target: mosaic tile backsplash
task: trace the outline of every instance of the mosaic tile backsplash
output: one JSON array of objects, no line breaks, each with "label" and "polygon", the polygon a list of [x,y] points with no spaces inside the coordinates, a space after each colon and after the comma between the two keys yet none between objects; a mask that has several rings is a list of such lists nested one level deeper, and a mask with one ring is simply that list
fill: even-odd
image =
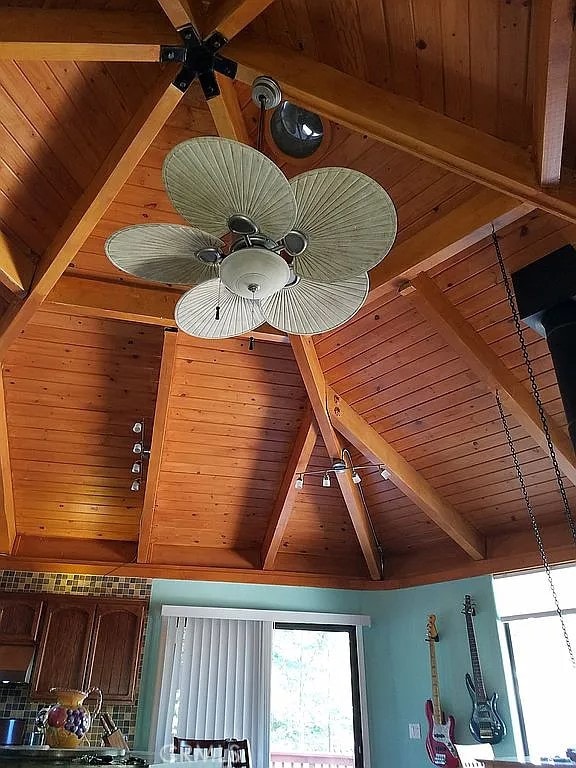
[{"label": "mosaic tile backsplash", "polygon": [[[77,574],[22,572],[5,570],[0,572],[0,591],[62,593],[66,594],[144,599],[149,601],[151,588],[151,580],[132,577],[102,576]],[[33,729],[36,712],[50,702],[43,704],[28,701],[28,688],[25,684],[0,685],[0,717],[24,717],[27,722],[27,733]],[[136,720],[137,704],[109,704],[104,706],[127,739],[128,743],[132,745]],[[95,722],[88,733],[92,747],[100,745],[103,732],[99,722]],[[141,657],[137,678],[137,683],[135,699],[137,703],[142,661]],[[146,632],[146,628],[142,642],[143,648]],[[87,702],[89,709],[91,700]]]}]

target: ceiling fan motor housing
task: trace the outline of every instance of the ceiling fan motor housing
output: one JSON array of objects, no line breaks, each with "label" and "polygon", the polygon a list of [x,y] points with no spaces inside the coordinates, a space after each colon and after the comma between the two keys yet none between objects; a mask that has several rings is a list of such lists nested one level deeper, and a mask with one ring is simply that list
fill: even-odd
[{"label": "ceiling fan motor housing", "polygon": [[553,362],[568,424],[569,433],[573,444],[576,449],[576,249],[571,245],[566,245],[512,274],[512,279],[519,313],[522,319],[538,333],[546,338]]}]

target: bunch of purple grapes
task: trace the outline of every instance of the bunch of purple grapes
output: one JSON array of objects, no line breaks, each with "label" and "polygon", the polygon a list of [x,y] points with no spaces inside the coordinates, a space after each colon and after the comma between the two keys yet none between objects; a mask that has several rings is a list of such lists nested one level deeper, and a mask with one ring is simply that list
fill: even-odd
[{"label": "bunch of purple grapes", "polygon": [[66,709],[66,720],[64,724],[64,729],[76,735],[79,739],[83,737],[88,729],[90,724],[89,716],[86,710],[81,707],[72,709],[70,708]]}]

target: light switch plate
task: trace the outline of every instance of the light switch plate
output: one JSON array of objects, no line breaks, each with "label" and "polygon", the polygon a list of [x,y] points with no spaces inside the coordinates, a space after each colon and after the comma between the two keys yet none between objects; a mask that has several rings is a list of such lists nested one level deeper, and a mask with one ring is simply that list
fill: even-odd
[{"label": "light switch plate", "polygon": [[409,723],[409,739],[421,739],[421,727],[419,723]]}]

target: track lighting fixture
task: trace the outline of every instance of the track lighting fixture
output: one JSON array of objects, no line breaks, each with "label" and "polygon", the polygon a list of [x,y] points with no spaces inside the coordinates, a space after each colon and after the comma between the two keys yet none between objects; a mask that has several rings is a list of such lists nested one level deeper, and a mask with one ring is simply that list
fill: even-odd
[{"label": "track lighting fixture", "polygon": [[145,427],[144,419],[141,419],[133,423],[131,430],[133,434],[139,435],[138,441],[132,445],[132,454],[134,454],[133,462],[131,465],[131,473],[133,476],[130,486],[130,491],[137,492],[141,490],[144,479],[144,468],[145,462],[150,458],[150,449],[146,448]]},{"label": "track lighting fixture", "polygon": [[322,487],[331,487],[331,482],[330,473],[333,473],[337,477],[348,471],[351,472],[351,478],[354,484],[358,485],[362,482],[362,478],[358,471],[360,469],[375,470],[377,469],[384,480],[391,480],[391,474],[387,468],[383,465],[368,464],[354,465],[349,449],[343,448],[341,457],[333,458],[330,468],[318,470],[312,470],[299,473],[295,481],[295,489],[302,489],[305,475],[322,475]]}]

